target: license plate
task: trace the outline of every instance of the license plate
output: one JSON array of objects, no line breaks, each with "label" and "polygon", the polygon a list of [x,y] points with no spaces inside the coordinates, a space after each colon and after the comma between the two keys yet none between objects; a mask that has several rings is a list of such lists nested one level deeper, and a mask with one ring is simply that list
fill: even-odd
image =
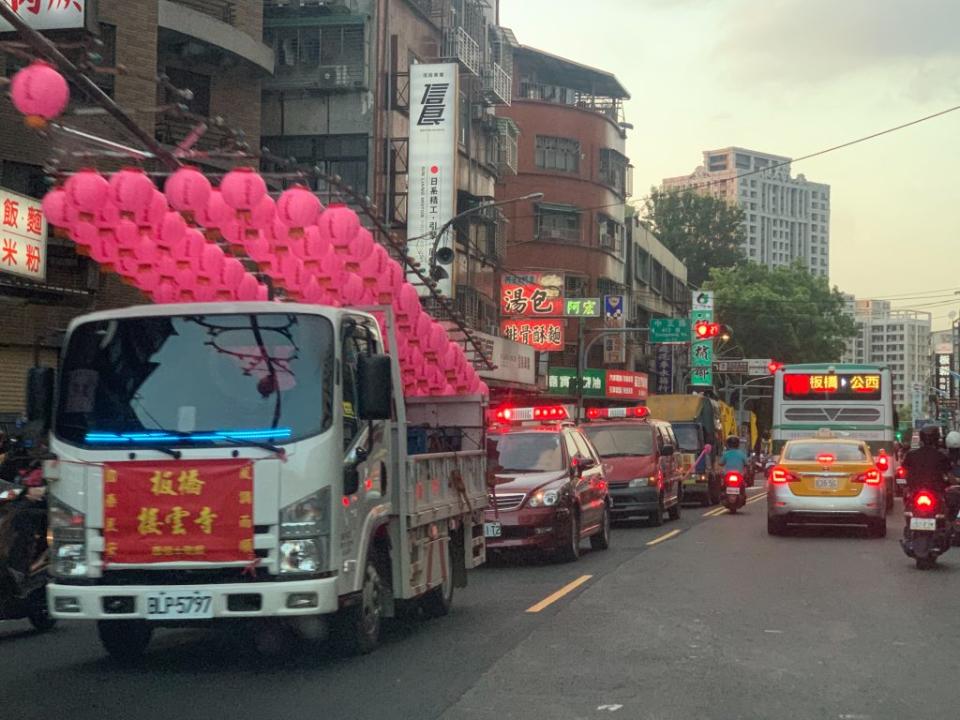
[{"label": "license plate", "polygon": [[500,522],[489,522],[484,524],[484,535],[488,538],[498,538],[502,536],[502,526]]},{"label": "license plate", "polygon": [[910,523],[910,529],[920,531],[936,531],[936,518],[911,518]]},{"label": "license plate", "polygon": [[212,594],[208,592],[196,591],[181,591],[177,592],[163,592],[151,593],[147,595],[147,617],[151,620],[180,620],[209,619],[213,617]]},{"label": "license plate", "polygon": [[734,487],[728,487],[725,492],[729,495],[740,495],[741,491],[740,488]]},{"label": "license plate", "polygon": [[815,489],[820,490],[837,490],[839,486],[838,479],[833,477],[817,477],[815,480]]},{"label": "license plate", "polygon": [[902,486],[906,486],[907,482],[906,478],[896,478],[896,484]]}]

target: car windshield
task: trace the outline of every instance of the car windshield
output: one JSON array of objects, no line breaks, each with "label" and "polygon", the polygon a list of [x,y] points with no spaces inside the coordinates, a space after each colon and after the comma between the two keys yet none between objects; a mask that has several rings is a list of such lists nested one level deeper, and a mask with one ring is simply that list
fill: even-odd
[{"label": "car windshield", "polygon": [[858,462],[867,460],[867,456],[863,446],[858,444],[844,443],[797,443],[786,445],[784,460],[815,462],[820,455],[832,455],[837,462]]},{"label": "car windshield", "polygon": [[330,425],[333,369],[333,330],[330,321],[320,316],[278,313],[274,314],[225,314],[143,317],[91,322],[78,326],[70,335],[63,362],[55,430],[60,439],[80,445],[184,444],[194,442],[234,442],[239,439],[283,442],[323,432]]},{"label": "car windshield", "polygon": [[700,441],[697,426],[692,424],[678,424],[674,423],[672,427],[680,449],[687,451],[700,451]]},{"label": "car windshield", "polygon": [[488,460],[491,466],[502,472],[531,472],[556,471],[564,469],[564,463],[559,434],[532,432],[501,435],[492,435],[488,437]]},{"label": "car windshield", "polygon": [[636,427],[605,427],[601,425],[584,426],[584,432],[595,447],[599,455],[604,458],[627,456],[648,456],[653,454],[653,431],[650,426]]}]

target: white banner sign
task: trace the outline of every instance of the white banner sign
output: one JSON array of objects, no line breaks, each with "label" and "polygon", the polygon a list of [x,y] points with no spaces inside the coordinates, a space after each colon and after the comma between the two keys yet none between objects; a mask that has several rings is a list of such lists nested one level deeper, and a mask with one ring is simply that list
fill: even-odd
[{"label": "white banner sign", "polygon": [[42,206],[40,201],[0,188],[0,272],[12,274],[42,282],[46,279],[47,223],[42,211]]},{"label": "white banner sign", "polygon": [[[86,24],[85,15],[89,0],[0,0],[9,7],[32,28],[40,31],[53,30],[76,29],[84,28]],[[0,32],[9,32],[13,30],[12,25],[0,18]]]},{"label": "white banner sign", "polygon": [[494,380],[532,385],[536,383],[535,362],[536,351],[530,346],[515,342],[507,339],[478,332],[474,332],[484,349],[484,353],[498,369],[494,370],[478,370],[478,375],[487,380]]},{"label": "white banner sign", "polygon": [[[410,133],[408,149],[408,216],[407,220],[408,254],[418,261],[425,271],[429,271],[434,237],[455,214],[457,190],[457,134],[459,95],[459,66],[455,64],[418,64],[410,66]],[[438,281],[438,290],[451,296],[453,265],[442,265],[449,277]],[[455,248],[454,230],[450,227],[438,243],[438,248]],[[421,294],[427,294],[427,288],[421,288]]]}]

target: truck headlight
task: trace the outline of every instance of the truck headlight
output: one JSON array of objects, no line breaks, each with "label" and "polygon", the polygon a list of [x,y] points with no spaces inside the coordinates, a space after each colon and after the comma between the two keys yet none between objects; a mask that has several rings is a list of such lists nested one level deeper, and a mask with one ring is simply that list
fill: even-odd
[{"label": "truck headlight", "polygon": [[528,507],[534,508],[543,507],[548,507],[556,505],[559,500],[560,492],[554,488],[549,490],[540,490],[533,494],[528,501]]},{"label": "truck headlight", "polygon": [[48,498],[48,543],[52,557],[51,572],[54,576],[67,577],[77,577],[86,576],[88,569],[85,536],[85,515],[57,499]]},{"label": "truck headlight", "polygon": [[330,502],[331,492],[330,487],[326,487],[282,509],[280,515],[280,536],[282,540],[304,538],[310,538],[330,534],[330,517],[331,511]]},{"label": "truck headlight", "polygon": [[328,563],[328,539],[324,537],[311,539],[289,540],[280,543],[280,573],[314,573],[326,571]]}]

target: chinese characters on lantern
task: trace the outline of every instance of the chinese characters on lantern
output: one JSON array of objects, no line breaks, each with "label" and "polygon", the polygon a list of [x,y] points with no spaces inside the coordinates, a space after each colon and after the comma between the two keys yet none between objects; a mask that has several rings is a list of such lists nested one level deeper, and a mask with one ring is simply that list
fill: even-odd
[{"label": "chinese characters on lantern", "polygon": [[253,550],[253,472],[251,464],[245,461],[198,461],[166,463],[132,462],[106,465],[104,472],[104,516],[105,560],[117,563],[140,563],[186,559],[221,562],[252,559]]},{"label": "chinese characters on lantern", "polygon": [[47,227],[42,211],[40,201],[0,189],[0,273],[9,273],[37,281],[44,281],[46,276],[46,241]]}]

